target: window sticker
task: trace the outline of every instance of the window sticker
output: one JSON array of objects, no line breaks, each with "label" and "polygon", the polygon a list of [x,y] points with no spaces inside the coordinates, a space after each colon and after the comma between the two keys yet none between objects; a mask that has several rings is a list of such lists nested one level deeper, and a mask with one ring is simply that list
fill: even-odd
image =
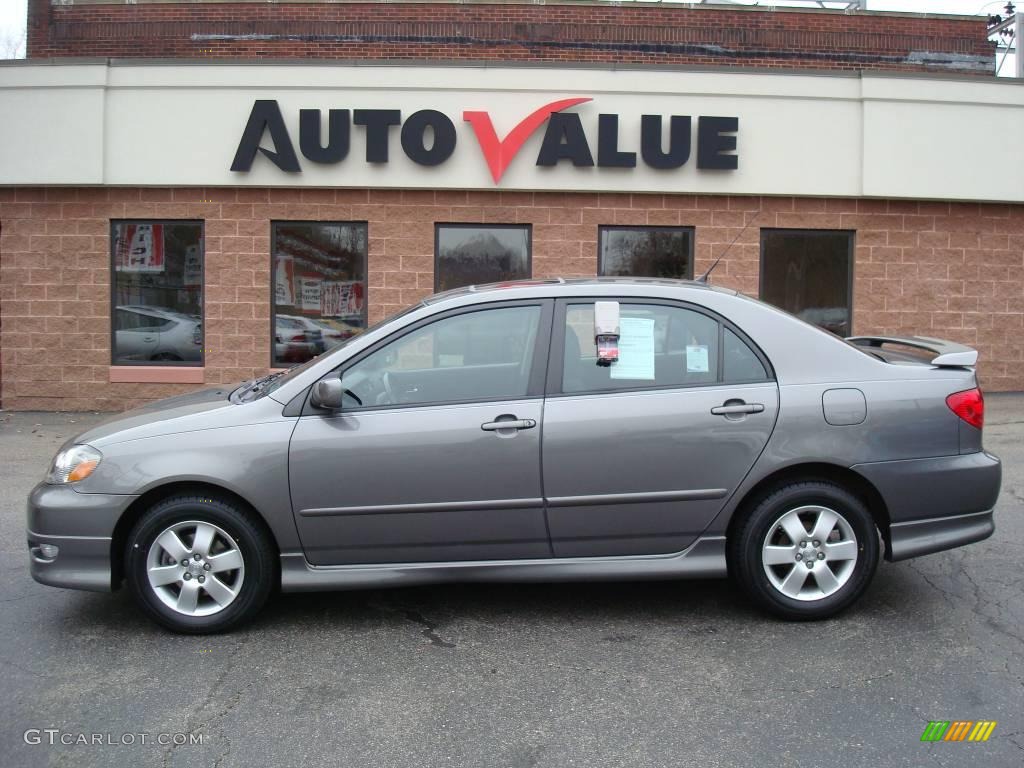
[{"label": "window sticker", "polygon": [[708,346],[704,345],[686,345],[686,366],[687,372],[694,373],[705,373],[709,372],[709,357]]},{"label": "window sticker", "polygon": [[614,379],[655,380],[655,319],[620,317],[619,355],[618,362],[611,364],[610,377]]}]

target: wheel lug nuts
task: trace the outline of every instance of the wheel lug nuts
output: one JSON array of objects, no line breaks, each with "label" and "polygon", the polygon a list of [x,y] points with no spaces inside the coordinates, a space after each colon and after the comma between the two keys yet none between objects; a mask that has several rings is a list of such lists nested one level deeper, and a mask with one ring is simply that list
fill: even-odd
[{"label": "wheel lug nuts", "polygon": [[809,569],[813,568],[814,564],[812,560],[809,560],[805,562],[808,569]]},{"label": "wheel lug nuts", "polygon": [[807,542],[805,541],[801,541],[799,546],[802,548],[803,548],[807,546]]},{"label": "wheel lug nuts", "polygon": [[818,553],[818,559],[820,560],[824,560],[825,558],[825,554],[823,553]]},{"label": "wheel lug nuts", "polygon": [[198,561],[201,560],[201,555],[198,553],[197,553],[193,555],[194,559],[194,560]]},{"label": "wheel lug nuts", "polygon": [[211,565],[208,563],[204,563],[203,568],[207,571],[211,570]]},{"label": "wheel lug nuts", "polygon": [[820,545],[820,541],[816,540],[813,542],[813,546],[815,547],[819,547]]},{"label": "wheel lug nuts", "polygon": [[187,567],[188,565],[189,564],[187,559],[183,559],[181,562],[182,567]]},{"label": "wheel lug nuts", "polygon": [[796,555],[796,560],[798,561],[802,560],[802,554],[798,553]]},{"label": "wheel lug nuts", "polygon": [[205,581],[205,576],[201,575],[199,576],[198,577],[198,582],[200,583],[204,583]]},{"label": "wheel lug nuts", "polygon": [[186,572],[183,577],[185,581],[187,581],[191,579],[191,574]]}]

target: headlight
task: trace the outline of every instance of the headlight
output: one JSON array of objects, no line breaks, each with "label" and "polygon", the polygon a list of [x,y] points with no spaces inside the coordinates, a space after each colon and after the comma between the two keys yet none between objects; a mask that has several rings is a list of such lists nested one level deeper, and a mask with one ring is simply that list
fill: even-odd
[{"label": "headlight", "polygon": [[54,484],[73,483],[84,479],[91,475],[99,464],[102,458],[101,453],[93,447],[86,445],[74,445],[56,454],[46,478],[47,483]]}]

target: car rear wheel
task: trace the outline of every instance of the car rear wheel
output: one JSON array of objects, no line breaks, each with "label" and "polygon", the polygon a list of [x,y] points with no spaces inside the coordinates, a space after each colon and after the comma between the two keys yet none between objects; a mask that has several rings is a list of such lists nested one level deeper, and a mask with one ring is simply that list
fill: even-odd
[{"label": "car rear wheel", "polygon": [[829,617],[847,608],[860,597],[869,585],[877,566],[880,550],[878,534],[870,513],[859,499],[838,485],[822,481],[789,483],[762,499],[750,512],[729,544],[730,569],[743,589],[759,607],[786,619],[809,620]]},{"label": "car rear wheel", "polygon": [[274,583],[275,573],[274,550],[266,533],[253,519],[251,512],[229,501],[212,497],[181,495],[163,500],[144,513],[128,536],[125,554],[126,580],[131,591],[145,612],[158,623],[173,631],[196,634],[225,631],[250,618],[262,607]]}]

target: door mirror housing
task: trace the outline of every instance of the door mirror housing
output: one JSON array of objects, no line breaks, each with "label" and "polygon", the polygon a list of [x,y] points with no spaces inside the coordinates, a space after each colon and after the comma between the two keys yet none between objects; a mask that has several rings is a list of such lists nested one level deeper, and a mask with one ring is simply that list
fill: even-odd
[{"label": "door mirror housing", "polygon": [[340,377],[335,376],[319,380],[313,385],[310,397],[310,403],[313,407],[336,411],[342,409],[342,401],[344,390]]}]

